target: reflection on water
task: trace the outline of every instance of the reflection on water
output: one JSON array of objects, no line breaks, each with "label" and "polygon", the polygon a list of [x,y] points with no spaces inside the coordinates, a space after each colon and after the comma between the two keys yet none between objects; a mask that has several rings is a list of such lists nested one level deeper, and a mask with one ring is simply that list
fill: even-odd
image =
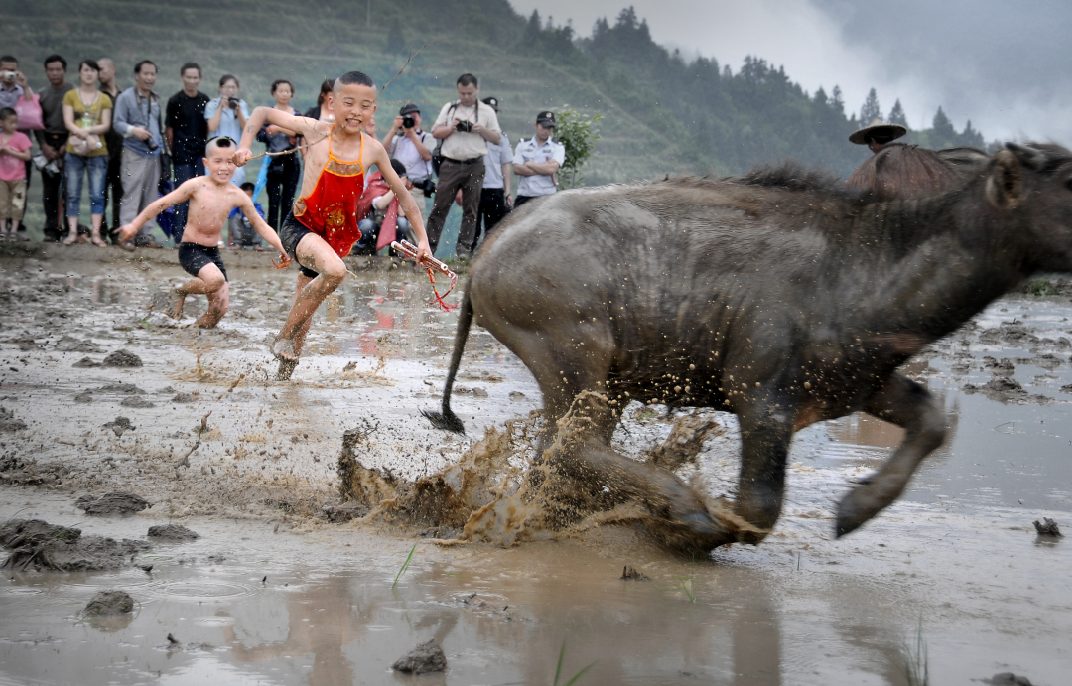
[{"label": "reflection on water", "polygon": [[[161,676],[173,683],[243,682],[314,685],[411,683],[388,667],[415,644],[434,638],[444,646],[450,666],[446,674],[420,677],[425,684],[552,684],[560,650],[565,646],[562,682],[593,661],[596,664],[578,684],[694,684],[775,685],[800,683],[853,684],[871,681],[900,684],[904,617],[889,609],[899,602],[896,589],[845,576],[835,584],[813,583],[803,597],[794,599],[793,585],[814,578],[800,575],[791,584],[761,569],[728,562],[687,563],[658,555],[644,566],[650,582],[619,581],[620,563],[577,545],[541,543],[510,550],[456,550],[426,565],[391,588],[392,572],[374,551],[371,566],[353,557],[341,568],[248,564],[179,565],[166,559],[158,561],[157,580],[144,580],[140,572],[98,575],[15,576],[0,587],[0,682],[135,684]],[[98,629],[74,616],[90,594],[102,587],[124,587],[140,602],[137,614]],[[183,643],[181,650],[167,644],[168,632]],[[220,589],[235,588],[244,592],[221,596]],[[239,549],[238,560],[257,548]],[[692,587],[696,602],[691,602],[684,585]],[[769,558],[762,567],[782,567]]]}]

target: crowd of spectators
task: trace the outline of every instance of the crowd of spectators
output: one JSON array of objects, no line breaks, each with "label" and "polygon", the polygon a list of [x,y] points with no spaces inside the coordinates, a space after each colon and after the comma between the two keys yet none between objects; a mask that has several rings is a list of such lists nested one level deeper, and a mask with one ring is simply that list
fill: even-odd
[{"label": "crowd of spectators", "polygon": [[[147,59],[132,66],[132,85],[122,90],[113,59],[81,60],[74,85],[68,81],[68,62],[60,55],[52,55],[43,60],[45,83],[35,91],[13,55],[0,57],[0,240],[26,240],[25,213],[27,193],[34,176],[40,176],[45,241],[88,242],[101,246],[118,242],[118,230],[164,192],[205,173],[202,158],[206,142],[217,136],[239,141],[251,108],[241,96],[239,78],[229,73],[219,77],[216,98],[200,91],[203,73],[199,64],[188,61],[179,70],[183,88],[165,101],[155,91],[159,67]],[[461,227],[455,248],[458,258],[469,259],[481,239],[516,206],[557,191],[556,173],[564,162],[564,147],[554,139],[555,114],[547,110],[536,114],[533,137],[520,140],[514,148],[498,121],[500,103],[496,97],[480,97],[478,77],[467,72],[456,79],[457,98],[440,106],[429,130],[425,130],[422,107],[413,101],[402,106],[381,141],[409,192],[426,200],[418,206],[430,210],[427,225],[432,251],[438,246],[449,211],[455,202],[462,207]],[[231,181],[253,196],[267,190],[267,213],[257,204],[256,209],[276,231],[298,196],[302,180],[302,147],[309,142],[279,126],[267,125],[257,135],[267,154],[255,184],[240,166]],[[354,251],[371,253],[409,235],[409,224],[392,192],[375,172],[369,173],[359,207],[362,236]],[[234,248],[263,249],[247,218],[237,211],[230,216],[227,244]],[[303,116],[332,122],[333,80],[324,80],[315,104]],[[269,88],[276,108],[296,115],[294,83],[278,78]],[[162,225],[175,244],[181,243],[189,208],[183,204]],[[133,240],[133,247],[163,247],[147,223]],[[89,190],[89,223],[85,225],[81,202],[83,186]],[[365,131],[375,138],[375,121],[368,121]],[[519,177],[516,200],[511,193],[514,176]]]}]

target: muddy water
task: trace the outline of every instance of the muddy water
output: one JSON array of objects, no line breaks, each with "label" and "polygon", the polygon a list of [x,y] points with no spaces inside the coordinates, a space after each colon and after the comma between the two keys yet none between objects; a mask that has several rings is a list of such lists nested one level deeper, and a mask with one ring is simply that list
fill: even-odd
[{"label": "muddy water", "polygon": [[[451,663],[447,674],[420,677],[421,682],[461,684],[551,683],[564,644],[563,682],[592,661],[581,683],[900,684],[920,626],[932,683],[967,683],[1009,670],[1042,684],[1063,684],[1072,668],[1067,639],[1072,626],[1069,546],[1035,537],[1030,521],[1046,514],[1064,524],[1072,481],[1072,432],[1063,385],[1072,383],[1069,348],[1072,308],[1066,299],[1008,298],[907,367],[940,396],[951,415],[951,441],[925,465],[904,499],[847,539],[833,541],[831,511],[851,479],[872,470],[900,437],[896,429],[862,416],[809,428],[793,441],[786,510],[773,535],[759,547],[733,546],[695,563],[673,558],[628,527],[606,527],[564,540],[528,542],[506,550],[478,542],[448,548],[382,524],[327,524],[311,515],[335,497],[335,462],[342,430],[366,421],[377,427],[362,461],[412,479],[455,463],[484,429],[538,408],[538,391],[523,365],[485,334],[471,339],[455,406],[470,430],[463,439],[428,430],[416,410],[438,404],[456,317],[429,308],[423,275],[397,271],[359,272],[324,309],[293,382],[276,384],[261,340],[281,325],[295,276],[261,268],[246,254],[230,263],[233,307],[217,333],[175,328],[147,308],[153,291],[182,275],[165,257],[111,265],[89,256],[67,261],[1,260],[4,300],[0,309],[0,403],[28,428],[0,434],[0,454],[35,460],[43,486],[0,486],[0,518],[35,517],[114,537],[143,538],[149,525],[177,521],[203,534],[195,543],[159,544],[143,557],[154,569],[90,574],[5,574],[0,583],[0,683],[399,683],[388,665],[415,645],[435,636]],[[727,432],[709,439],[697,463],[678,472],[717,495],[733,493],[740,444],[733,416],[717,414]],[[615,438],[620,451],[638,456],[664,439],[673,420],[660,408],[632,406]],[[126,519],[88,518],[72,506],[77,495],[121,488],[146,496],[154,507]],[[125,589],[138,603],[133,618],[103,623],[78,619],[77,613],[98,589]],[[986,356],[1013,363],[1001,373],[1021,385],[1022,395],[965,391],[995,378]],[[142,368],[71,367],[84,356],[97,361],[120,347],[142,356]],[[137,429],[118,436],[101,425],[125,415]],[[623,564],[637,568],[649,581],[619,581]],[[415,541],[414,561],[393,590],[391,584]]]}]

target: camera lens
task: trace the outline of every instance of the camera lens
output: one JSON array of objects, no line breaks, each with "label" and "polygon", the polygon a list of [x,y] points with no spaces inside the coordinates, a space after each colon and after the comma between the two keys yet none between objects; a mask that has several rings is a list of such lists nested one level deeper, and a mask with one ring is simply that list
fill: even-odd
[{"label": "camera lens", "polygon": [[158,149],[158,145],[153,138],[150,138],[145,141],[146,145],[150,151],[154,151]]},{"label": "camera lens", "polygon": [[409,129],[415,127],[415,118],[410,115],[405,115],[402,119],[402,123],[404,128]]}]

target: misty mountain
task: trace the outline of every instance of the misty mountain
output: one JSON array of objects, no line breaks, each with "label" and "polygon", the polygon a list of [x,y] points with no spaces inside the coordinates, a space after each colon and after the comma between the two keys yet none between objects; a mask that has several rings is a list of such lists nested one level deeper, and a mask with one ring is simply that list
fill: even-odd
[{"label": "misty mountain", "polygon": [[[846,175],[870,154],[846,137],[859,126],[858,106],[844,103],[838,89],[808,93],[791,80],[792,65],[774,67],[760,57],[749,58],[737,69],[710,59],[689,60],[652,42],[646,23],[630,9],[597,24],[590,36],[577,36],[570,26],[555,26],[536,14],[523,18],[504,0],[309,1],[298,4],[274,0],[189,0],[180,6],[137,0],[42,0],[32,3],[1,0],[8,30],[5,50],[18,56],[34,87],[44,85],[42,58],[57,51],[70,62],[69,81],[79,59],[111,56],[119,66],[121,87],[131,86],[133,63],[151,58],[161,68],[157,91],[165,97],[180,89],[178,68],[186,61],[199,62],[206,73],[201,89],[213,97],[219,76],[228,72],[240,78],[242,96],[252,105],[270,104],[269,85],[274,78],[288,78],[296,84],[295,104],[302,110],[314,104],[320,81],[349,69],[364,69],[381,85],[395,78],[382,94],[376,119],[382,133],[402,103],[417,101],[428,121],[454,96],[455,77],[468,70],[480,76],[482,96],[495,95],[501,102],[500,120],[513,141],[531,135],[535,112],[568,104],[588,114],[603,114],[597,153],[584,175],[589,185],[683,173],[738,173],[760,163],[791,157]],[[930,146],[982,145],[982,136],[972,129],[957,133],[941,111],[933,129],[911,134],[913,141]]]}]

